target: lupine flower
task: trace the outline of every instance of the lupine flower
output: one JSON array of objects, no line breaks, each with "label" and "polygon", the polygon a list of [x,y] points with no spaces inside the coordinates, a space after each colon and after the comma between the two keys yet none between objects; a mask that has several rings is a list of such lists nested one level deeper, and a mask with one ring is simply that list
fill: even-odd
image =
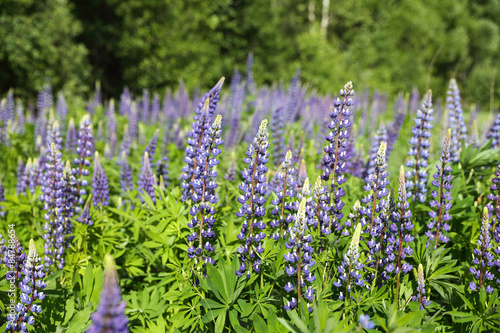
[{"label": "lupine flower", "polygon": [[19,98],[16,103],[16,107],[17,123],[18,131],[20,134],[24,134],[25,132],[25,115],[23,105],[21,100]]},{"label": "lupine flower", "polygon": [[69,161],[67,161],[64,168],[63,177],[63,189],[61,197],[62,198],[61,207],[58,215],[60,223],[64,231],[65,239],[64,237],[65,246],[68,247],[69,243],[72,239],[73,227],[72,223],[71,218],[73,218],[75,213],[76,187],[76,180],[72,173],[71,165]]},{"label": "lupine flower", "polygon": [[158,139],[159,133],[159,129],[156,129],[156,130],[153,136],[150,141],[145,148],[144,152],[148,152],[149,160],[150,164],[153,165],[154,163],[154,156],[156,152],[156,150]]},{"label": "lupine flower", "polygon": [[48,136],[46,141],[48,146],[52,143],[54,143],[57,149],[57,150],[62,151],[62,142],[63,142],[59,126],[59,122],[58,121],[54,121],[48,130]]},{"label": "lupine flower", "polygon": [[109,204],[109,184],[108,179],[103,168],[100,163],[98,151],[95,152],[94,167],[94,172],[92,182],[92,192],[93,204],[95,207],[106,206]]},{"label": "lupine flower", "polygon": [[76,148],[77,140],[78,140],[77,136],[77,132],[75,126],[73,118],[70,118],[68,126],[66,133],[65,148],[66,151],[74,151]]},{"label": "lupine flower", "polygon": [[[370,150],[370,154],[369,159],[367,165],[367,174],[371,174],[374,173],[374,170],[377,158],[378,150],[382,142],[387,142],[388,137],[387,132],[385,125],[381,124],[379,128],[373,138]],[[386,155],[387,157],[387,152]]]},{"label": "lupine flower", "polygon": [[349,133],[348,129],[351,125],[350,119],[351,113],[350,109],[354,104],[352,97],[354,93],[352,82],[349,81],[339,93],[342,99],[336,98],[330,114],[331,121],[328,126],[330,132],[326,137],[327,145],[324,149],[325,154],[323,161],[326,168],[322,174],[322,178],[325,182],[331,179],[330,200],[329,214],[333,217],[329,226],[334,230],[340,231],[340,221],[343,217],[342,210],[344,203],[342,199],[345,194],[342,184],[347,180],[344,174],[347,169],[346,161],[349,157],[346,150],[348,145]]},{"label": "lupine flower", "polygon": [[207,93],[203,97],[198,104],[193,119],[192,129],[187,137],[186,144],[187,142],[186,155],[183,161],[187,164],[182,168],[181,185],[183,191],[181,200],[184,201],[190,198],[194,190],[191,185],[192,181],[195,177],[194,172],[197,166],[196,157],[199,146],[200,147],[204,132],[209,130],[210,126],[210,123],[218,101],[224,80],[222,77],[217,84]]},{"label": "lupine flower", "polygon": [[17,182],[16,189],[18,195],[25,192],[26,187],[25,172],[25,165],[23,161],[21,156],[18,156],[17,178]]},{"label": "lupine flower", "polygon": [[5,255],[0,257],[0,263],[3,261],[7,266],[8,270],[6,275],[6,279],[15,286],[16,290],[15,291],[17,295],[17,289],[20,284],[22,277],[22,271],[25,266],[25,262],[27,257],[21,244],[15,232],[11,232],[13,233],[9,233],[9,245],[8,247],[9,251],[6,251],[7,247],[3,246],[3,238],[2,241],[2,248]]},{"label": "lupine flower", "polygon": [[290,264],[285,269],[288,276],[297,279],[293,282],[289,281],[284,287],[286,292],[289,293],[295,289],[297,293],[297,300],[293,299],[285,304],[285,310],[289,311],[299,305],[302,298],[304,298],[308,301],[307,305],[310,313],[313,307],[308,303],[314,301],[314,289],[311,285],[314,281],[316,276],[312,274],[311,269],[316,262],[311,258],[314,251],[311,245],[312,237],[308,229],[308,224],[306,212],[306,208],[307,198],[304,197],[299,206],[295,219],[295,223],[288,228],[288,238],[285,247],[291,251],[284,255],[284,259]]},{"label": "lupine flower", "polygon": [[265,237],[265,233],[258,230],[263,230],[266,226],[263,221],[266,212],[264,207],[266,190],[266,185],[267,179],[266,174],[268,170],[266,166],[269,159],[268,146],[267,120],[263,120],[260,126],[257,134],[252,143],[247,147],[246,157],[242,161],[249,166],[241,172],[243,181],[239,188],[243,193],[237,200],[242,206],[236,214],[239,217],[244,217],[240,233],[237,237],[239,240],[245,242],[236,250],[240,254],[241,264],[236,273],[239,277],[245,274],[249,279],[253,271],[260,273],[261,260],[257,255],[265,250],[261,242]]},{"label": "lupine flower", "polygon": [[448,120],[449,126],[451,130],[451,141],[450,148],[451,160],[456,163],[460,158],[461,144],[461,140],[467,140],[467,128],[465,124],[461,102],[460,92],[457,84],[455,79],[452,78],[449,84],[446,101],[447,102],[446,107],[448,111]]},{"label": "lupine flower", "polygon": [[410,159],[405,163],[409,169],[406,174],[407,183],[406,184],[408,192],[407,193],[408,197],[415,201],[417,200],[422,203],[426,201],[427,190],[426,186],[428,178],[427,172],[430,142],[433,117],[432,100],[432,92],[430,89],[424,97],[421,107],[418,111],[414,120],[415,124],[412,128],[412,137],[409,141],[411,146],[408,152]]},{"label": "lupine flower", "polygon": [[129,115],[131,106],[131,100],[130,92],[128,88],[129,87],[124,87],[124,88],[120,97],[119,112],[120,115]]},{"label": "lupine flower", "polygon": [[[487,293],[492,293],[494,289],[490,283],[495,277],[492,271],[496,264],[495,258],[492,249],[490,227],[489,221],[490,217],[488,207],[484,207],[483,214],[480,236],[477,242],[479,248],[473,249],[473,258],[472,262],[473,266],[469,270],[475,280],[469,283],[469,287],[471,291],[480,290],[484,284]],[[479,285],[475,284],[479,281]]]},{"label": "lupine flower", "polygon": [[104,283],[101,294],[99,305],[96,312],[92,313],[92,326],[87,331],[87,333],[101,333],[105,332],[124,333],[128,332],[127,324],[128,320],[124,312],[126,305],[121,299],[121,291],[118,282],[116,268],[114,260],[111,255],[107,254],[105,258],[105,264]]},{"label": "lupine flower", "polygon": [[425,295],[426,294],[425,285],[424,272],[423,265],[419,264],[418,268],[418,272],[416,272],[417,286],[417,295],[412,297],[413,302],[414,301],[418,301],[420,305],[420,309],[424,309],[424,306],[429,306],[431,303],[427,298]]},{"label": "lupine flower", "polygon": [[129,130],[128,133],[130,138],[130,142],[132,142],[137,139],[138,129],[138,112],[135,100],[131,105],[129,116],[129,120],[128,125]]},{"label": "lupine flower", "polygon": [[291,122],[295,119],[296,114],[296,110],[298,105],[300,86],[300,79],[301,71],[299,67],[296,71],[290,83],[287,94],[286,99],[286,111],[285,113],[288,121]]},{"label": "lupine flower", "polygon": [[189,244],[188,255],[189,259],[194,259],[195,265],[210,263],[214,266],[215,262],[211,256],[214,248],[209,240],[215,237],[213,230],[216,221],[214,216],[216,212],[215,204],[217,200],[214,193],[217,186],[215,180],[217,173],[213,168],[220,163],[217,157],[221,152],[219,146],[223,144],[221,137],[221,124],[222,116],[218,115],[215,120],[209,131],[205,133],[197,155],[197,166],[195,172],[196,176],[192,184],[194,191],[192,196],[193,204],[190,211],[192,218],[188,226],[193,230],[188,237]]},{"label": "lupine flower", "polygon": [[305,179],[309,178],[308,177],[307,171],[306,168],[306,164],[304,159],[301,159],[301,161],[298,173],[296,184],[296,190],[298,190],[302,188],[304,184]]},{"label": "lupine flower", "polygon": [[63,92],[59,92],[58,94],[56,106],[57,118],[59,119],[61,127],[61,131],[64,131],[68,112],[67,104],[64,96]]},{"label": "lupine flower", "polygon": [[307,212],[314,211],[314,216],[312,220],[312,227],[318,230],[318,235],[328,235],[332,232],[330,226],[329,228],[330,218],[328,214],[329,208],[329,200],[328,191],[327,187],[322,184],[321,176],[317,177],[313,190],[313,199],[310,203],[310,206]]},{"label": "lupine flower", "polygon": [[106,141],[110,146],[110,153],[107,157],[109,158],[113,157],[116,152],[117,148],[117,123],[115,111],[115,104],[113,99],[110,99],[106,114],[107,120],[106,125],[107,123],[106,130]]},{"label": "lupine flower", "polygon": [[373,329],[375,328],[375,324],[371,321],[369,315],[365,314],[361,314],[359,318],[359,324],[365,329]]},{"label": "lupine flower", "polygon": [[[398,186],[398,201],[395,209],[392,213],[391,218],[392,222],[389,227],[390,234],[389,232],[387,239],[388,245],[387,243],[386,253],[390,261],[394,256],[395,251],[397,254],[397,265],[395,268],[393,263],[387,265],[386,269],[389,273],[393,271],[397,276],[396,301],[399,299],[399,289],[401,270],[405,275],[414,267],[406,261],[407,256],[411,256],[413,252],[409,243],[413,242],[414,238],[410,233],[414,226],[411,221],[411,212],[409,203],[407,202],[406,185],[404,167],[401,165]],[[404,242],[406,246],[403,245]]]},{"label": "lupine flower", "polygon": [[92,216],[91,218],[90,209],[92,195],[89,195],[84,207],[82,210],[81,214],[77,219],[77,221],[83,224],[92,225],[93,225]]},{"label": "lupine flower", "polygon": [[277,165],[284,159],[285,151],[284,125],[285,110],[281,107],[274,109],[272,117],[272,126],[271,130],[273,138],[273,143],[274,147],[273,154],[274,164]]},{"label": "lupine flower", "polygon": [[61,154],[56,148],[54,143],[52,143],[47,162],[46,170],[43,177],[41,201],[44,202],[44,215],[45,223],[44,227],[45,233],[43,237],[45,241],[45,255],[44,260],[46,267],[50,267],[55,264],[61,270],[64,265],[64,241],[65,231],[61,222],[60,214],[63,208],[63,202],[62,197],[64,189],[64,167],[61,160]]},{"label": "lupine flower", "polygon": [[29,252],[23,270],[24,277],[20,283],[20,288],[21,292],[20,297],[20,301],[15,307],[16,313],[13,318],[11,313],[7,322],[6,332],[12,331],[13,332],[28,332],[27,325],[34,325],[35,321],[34,314],[38,315],[41,313],[42,309],[40,305],[33,302],[44,300],[45,295],[41,290],[45,288],[46,284],[43,280],[45,274],[43,271],[43,266],[40,262],[33,239],[30,239]]},{"label": "lupine flower", "polygon": [[[149,195],[154,203],[156,203],[156,199],[154,186],[156,186],[156,181],[154,173],[149,162],[148,152],[145,152],[143,158],[143,164],[137,185],[137,187],[139,194]],[[144,199],[140,196],[141,202],[144,202]]]},{"label": "lupine flower", "polygon": [[150,114],[150,98],[149,91],[146,87],[145,89],[143,89],[142,101],[140,109],[140,118],[143,123],[149,122]]},{"label": "lupine flower", "polygon": [[94,153],[94,140],[91,121],[89,115],[85,115],[81,120],[76,148],[77,157],[73,161],[74,168],[73,173],[77,181],[77,199],[75,203],[77,206],[77,213],[79,210],[78,206],[83,204],[83,197],[86,193],[85,186],[88,186],[88,181],[82,177],[90,175],[88,168],[90,165],[90,159]]},{"label": "lupine flower", "polygon": [[151,105],[151,109],[150,122],[153,123],[157,122],[159,120],[160,104],[160,100],[159,96],[157,92],[156,91],[153,95],[152,103]]},{"label": "lupine flower", "polygon": [[272,191],[276,194],[276,198],[272,202],[274,208],[272,211],[273,218],[270,223],[271,228],[278,228],[278,230],[271,235],[270,238],[277,240],[284,237],[284,233],[293,219],[293,215],[291,212],[295,209],[295,205],[291,200],[295,195],[294,186],[295,188],[295,169],[291,166],[292,152],[289,150],[286,154],[285,158],[281,166],[281,171],[276,176],[275,186]]},{"label": "lupine flower", "polygon": [[341,264],[338,268],[339,279],[335,282],[333,282],[333,285],[338,288],[345,284],[346,291],[346,295],[342,292],[340,292],[339,299],[343,301],[346,296],[349,297],[354,286],[364,287],[368,288],[368,285],[362,276],[364,264],[359,261],[360,254],[359,253],[359,245],[362,225],[358,223],[352,237],[352,239],[347,252],[343,257]]},{"label": "lupine flower", "polygon": [[452,199],[451,193],[452,185],[451,183],[452,179],[452,167],[446,164],[451,163],[451,155],[450,151],[451,141],[451,129],[448,129],[444,142],[441,156],[439,160],[441,165],[437,164],[437,173],[433,175],[434,179],[431,184],[437,189],[432,191],[432,199],[430,203],[431,208],[436,209],[429,212],[431,220],[427,225],[428,231],[425,233],[430,240],[435,240],[435,249],[438,245],[438,242],[441,241],[446,244],[449,239],[442,231],[448,231],[450,227],[446,222],[452,219],[451,218],[449,211],[452,205],[451,201]]},{"label": "lupine flower", "polygon": [[4,121],[13,123],[15,120],[15,107],[14,96],[14,92],[12,88],[10,88],[7,94],[5,109],[5,114]]},{"label": "lupine flower", "polygon": [[122,151],[121,155],[120,172],[120,187],[122,191],[122,194],[124,194],[128,191],[133,191],[134,187],[132,177],[132,173],[129,165],[127,161],[126,151]]},{"label": "lupine flower", "polygon": [[493,123],[486,136],[486,140],[492,140],[490,147],[492,149],[496,149],[500,148],[500,114],[497,114]]},{"label": "lupine flower", "polygon": [[[129,125],[125,124],[123,134],[120,150],[120,157],[121,157],[123,152],[127,155],[129,154],[130,148],[132,144],[132,136],[131,138],[129,131],[128,126]],[[121,160],[119,158],[119,163],[117,164],[120,164]]]}]

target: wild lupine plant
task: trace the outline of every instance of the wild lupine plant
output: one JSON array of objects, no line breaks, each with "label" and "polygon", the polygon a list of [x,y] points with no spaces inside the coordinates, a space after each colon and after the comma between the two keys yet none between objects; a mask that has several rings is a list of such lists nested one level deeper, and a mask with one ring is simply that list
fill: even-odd
[{"label": "wild lupine plant", "polygon": [[[148,151],[144,152],[142,163],[143,164],[137,185],[137,189],[140,194],[145,195],[149,195],[154,204],[156,202],[156,198],[154,186],[157,184],[155,176],[150,164],[149,160]],[[143,196],[139,196],[141,201],[144,202]]]},{"label": "wild lupine plant", "polygon": [[479,238],[477,241],[478,248],[473,249],[473,253],[472,266],[469,270],[475,280],[469,282],[469,287],[471,291],[474,291],[480,289],[485,285],[486,292],[491,294],[496,286],[491,284],[495,277],[493,271],[496,267],[497,263],[492,249],[491,230],[491,226],[489,222],[490,218],[490,214],[488,207],[484,207],[481,228]]},{"label": "wild lupine plant", "polygon": [[88,168],[91,164],[90,158],[92,158],[94,151],[94,139],[91,120],[89,115],[85,115],[82,119],[80,123],[78,138],[76,145],[76,157],[73,162],[74,167],[73,170],[73,174],[77,180],[76,207],[76,211],[79,212],[81,206],[84,202],[83,196],[87,193],[85,188],[88,184],[88,180],[83,178],[89,175],[89,171]]},{"label": "wild lupine plant", "polygon": [[461,102],[460,92],[456,80],[452,78],[449,84],[446,101],[447,102],[446,107],[448,111],[448,123],[451,130],[451,138],[450,149],[451,159],[454,163],[458,161],[460,157],[461,145],[462,140],[467,140],[467,129],[464,118]]},{"label": "wild lupine plant", "polygon": [[417,200],[422,203],[426,201],[428,175],[427,171],[429,154],[430,140],[432,134],[431,130],[433,126],[432,92],[430,89],[424,97],[421,107],[418,111],[414,120],[415,124],[412,128],[412,136],[409,141],[410,147],[408,154],[411,158],[405,163],[409,169],[406,174],[406,179],[407,195],[414,202]]},{"label": "wild lupine plant", "polygon": [[331,120],[328,126],[330,132],[326,137],[327,145],[324,149],[325,155],[323,158],[325,169],[321,177],[325,181],[331,180],[329,197],[330,197],[329,215],[331,216],[330,228],[339,230],[341,226],[339,221],[343,218],[342,210],[344,203],[341,198],[346,194],[342,186],[347,180],[344,174],[347,169],[346,161],[349,157],[347,151],[349,135],[350,119],[351,113],[350,109],[354,104],[353,98],[354,92],[352,82],[347,82],[343,89],[339,91],[340,98],[336,98],[332,109],[330,115]]},{"label": "wild lupine plant", "polygon": [[451,220],[451,215],[448,213],[452,205],[452,197],[450,191],[453,187],[451,183],[452,179],[452,167],[448,165],[451,161],[451,155],[450,151],[451,143],[451,129],[449,129],[444,140],[440,162],[437,166],[437,173],[433,175],[434,181],[433,179],[432,184],[436,189],[431,192],[433,198],[430,203],[432,209],[429,213],[431,220],[427,225],[428,229],[425,234],[429,238],[429,242],[434,240],[434,248],[437,248],[439,240],[440,242],[447,243],[449,239],[443,232],[445,231],[449,231],[450,227],[447,222]]},{"label": "wild lupine plant", "polygon": [[98,207],[107,206],[109,203],[109,182],[104,170],[101,165],[98,152],[95,152],[94,165],[94,173],[92,181],[92,194],[93,206]]},{"label": "wild lupine plant", "polygon": [[424,306],[428,306],[432,303],[427,299],[426,294],[425,285],[424,272],[423,265],[419,263],[418,270],[416,273],[417,285],[417,290],[416,295],[412,297],[413,302],[414,301],[418,301],[420,306],[420,310],[424,308]]},{"label": "wild lupine plant", "polygon": [[265,251],[261,241],[265,238],[265,233],[261,231],[267,226],[263,221],[266,211],[264,206],[266,190],[267,173],[268,169],[266,165],[269,159],[268,146],[267,120],[263,120],[260,126],[257,134],[253,141],[254,142],[247,147],[246,156],[242,161],[249,166],[241,172],[243,181],[239,188],[243,193],[237,200],[242,205],[236,215],[244,218],[240,234],[236,237],[243,242],[237,250],[240,256],[241,264],[239,268],[235,273],[239,276],[245,275],[249,279],[253,272],[259,273],[261,268],[261,261],[258,255]]},{"label": "wild lupine plant", "polygon": [[198,151],[197,157],[197,166],[195,172],[196,179],[192,180],[194,191],[192,195],[193,204],[190,211],[192,218],[187,226],[193,230],[188,237],[189,246],[188,249],[188,257],[194,260],[197,269],[204,269],[207,263],[214,265],[215,262],[211,255],[214,250],[214,246],[209,242],[215,238],[214,225],[216,221],[214,216],[216,212],[215,205],[217,201],[214,193],[218,185],[215,180],[217,173],[214,169],[219,163],[218,156],[221,152],[219,146],[223,144],[221,136],[221,126],[222,116],[218,115],[215,120],[210,129],[205,133]]},{"label": "wild lupine plant", "polygon": [[310,271],[316,262],[311,258],[314,251],[311,245],[312,239],[311,233],[308,229],[309,224],[306,209],[307,198],[304,197],[300,203],[294,222],[290,226],[288,230],[288,238],[285,247],[290,251],[284,255],[284,259],[289,263],[285,268],[285,272],[292,279],[283,287],[287,293],[296,292],[297,298],[293,297],[284,306],[287,311],[291,310],[300,305],[302,299],[306,299],[309,312],[312,312],[312,307],[310,303],[314,300],[314,289],[311,285],[317,277]]}]

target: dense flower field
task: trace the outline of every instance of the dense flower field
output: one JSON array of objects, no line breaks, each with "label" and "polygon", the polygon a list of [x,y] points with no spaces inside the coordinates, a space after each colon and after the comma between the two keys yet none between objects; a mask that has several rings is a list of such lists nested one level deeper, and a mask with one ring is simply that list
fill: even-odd
[{"label": "dense flower field", "polygon": [[338,91],[323,97],[301,85],[299,71],[288,85],[256,87],[250,67],[245,75],[235,72],[227,89],[223,78],[205,93],[167,89],[163,98],[144,89],[142,96],[134,96],[125,88],[119,101],[103,100],[98,85],[85,111],[67,95],[55,94],[48,83],[33,105],[17,98],[11,89],[0,104],[0,127],[1,291],[2,329],[8,332],[353,332],[371,331],[392,332],[491,332],[499,330],[500,238],[500,119],[462,105],[458,82],[451,78],[447,96],[433,96],[430,90],[420,97],[418,91],[394,97],[366,89],[356,90],[356,82],[339,83]]}]

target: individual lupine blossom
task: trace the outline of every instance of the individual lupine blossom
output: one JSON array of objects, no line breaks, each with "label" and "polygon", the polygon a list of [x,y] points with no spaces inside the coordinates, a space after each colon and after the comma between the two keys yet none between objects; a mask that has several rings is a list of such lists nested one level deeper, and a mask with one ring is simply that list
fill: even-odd
[{"label": "individual lupine blossom", "polygon": [[64,167],[61,160],[61,154],[52,142],[50,151],[46,165],[47,165],[43,178],[41,201],[44,202],[44,216],[45,222],[44,227],[45,233],[43,237],[45,241],[45,255],[44,260],[46,267],[56,266],[61,270],[64,265],[64,261],[63,257],[64,251],[64,241],[65,231],[61,222],[60,215],[63,208],[63,203],[62,196],[64,189]]},{"label": "individual lupine blossom", "polygon": [[427,225],[428,229],[425,234],[429,239],[429,241],[435,240],[435,249],[438,245],[439,240],[440,242],[447,243],[449,239],[442,231],[449,231],[450,227],[447,223],[451,218],[449,211],[452,206],[451,200],[452,200],[451,192],[452,186],[451,182],[452,180],[452,167],[448,164],[452,161],[450,152],[451,142],[451,129],[449,129],[444,140],[441,156],[439,160],[441,164],[437,164],[437,172],[433,176],[432,184],[436,189],[431,192],[433,198],[430,203],[432,209],[429,213],[431,220]]},{"label": "individual lupine blossom", "polygon": [[293,212],[295,209],[295,203],[293,199],[295,196],[295,171],[291,164],[292,152],[289,150],[286,154],[285,158],[281,166],[281,171],[276,176],[276,180],[275,187],[272,189],[276,196],[272,203],[274,207],[271,213],[273,217],[270,222],[270,226],[275,230],[269,237],[275,240],[285,237],[285,232],[288,228],[288,226],[294,219]]},{"label": "individual lupine blossom", "polygon": [[300,203],[294,222],[288,229],[288,238],[284,245],[290,251],[284,255],[284,259],[289,263],[285,268],[285,272],[292,279],[283,287],[288,294],[295,290],[297,294],[297,299],[294,297],[285,304],[284,308],[288,311],[297,307],[303,298],[307,300],[307,305],[309,312],[313,312],[310,304],[314,299],[314,289],[311,285],[317,277],[310,271],[316,262],[311,258],[314,251],[311,245],[312,237],[308,229],[308,219],[306,213],[306,208],[307,198],[304,197]]},{"label": "individual lupine blossom", "polygon": [[[369,159],[367,165],[367,174],[370,174],[374,172],[374,170],[377,158],[378,150],[382,142],[387,142],[388,138],[387,131],[384,124],[381,124],[379,128],[373,138],[371,146],[370,151]],[[387,152],[386,155],[387,157]]]},{"label": "individual lupine blossom", "polygon": [[157,146],[159,133],[159,129],[156,129],[156,130],[153,136],[145,148],[144,152],[148,152],[149,160],[150,164],[153,165],[154,163],[154,154],[155,156]]},{"label": "individual lupine blossom", "polygon": [[16,191],[18,195],[25,192],[26,187],[25,174],[25,165],[23,161],[21,156],[18,156],[17,178]]},{"label": "individual lupine blossom", "polygon": [[348,215],[348,219],[345,221],[344,226],[342,233],[343,236],[347,236],[351,234],[351,231],[355,229],[360,220],[361,214],[361,204],[359,200],[357,200],[353,206],[352,209],[353,211]]},{"label": "individual lupine blossom", "polygon": [[340,98],[336,98],[330,113],[331,122],[327,125],[330,131],[326,137],[327,145],[324,149],[325,154],[323,160],[325,168],[321,177],[326,183],[331,179],[330,192],[330,201],[329,214],[331,217],[330,227],[334,230],[340,231],[340,221],[343,217],[342,210],[344,203],[342,199],[345,194],[342,184],[347,180],[344,174],[347,169],[346,161],[349,157],[347,149],[349,141],[349,128],[351,125],[350,119],[351,113],[350,109],[354,104],[353,98],[354,93],[352,82],[348,81],[343,88],[339,92]]},{"label": "individual lupine blossom", "polygon": [[421,107],[417,111],[412,130],[413,137],[409,140],[410,148],[407,154],[411,157],[405,164],[409,168],[406,174],[406,184],[408,197],[414,202],[417,200],[422,203],[426,202],[428,174],[427,171],[429,154],[430,140],[432,134],[431,130],[433,125],[432,91],[428,90],[423,100]]},{"label": "individual lupine blossom", "polygon": [[132,178],[132,174],[131,169],[127,161],[127,157],[125,151],[122,151],[121,155],[120,172],[120,187],[122,191],[122,194],[124,194],[128,191],[132,191],[134,190],[134,186]]},{"label": "individual lupine blossom", "polygon": [[214,250],[214,246],[209,241],[215,237],[213,229],[216,221],[214,216],[216,212],[215,205],[217,201],[215,194],[215,190],[217,187],[215,166],[219,164],[218,156],[221,152],[220,146],[224,142],[221,137],[221,127],[222,116],[218,115],[211,127],[205,134],[197,154],[197,166],[195,172],[195,178],[192,185],[194,189],[192,197],[193,204],[190,211],[192,218],[187,226],[193,230],[188,237],[189,246],[187,256],[195,261],[195,265],[203,264],[203,268],[208,262],[214,266],[215,262],[211,255]]},{"label": "individual lupine blossom", "polygon": [[93,225],[93,222],[90,210],[92,195],[90,195],[87,200],[81,212],[81,214],[77,219],[77,221],[83,224],[92,225]]},{"label": "individual lupine blossom", "polygon": [[328,214],[329,210],[329,198],[328,191],[327,187],[322,184],[321,176],[318,176],[314,185],[312,193],[312,200],[308,202],[307,213],[312,216],[309,222],[311,223],[312,228],[318,230],[318,235],[328,235],[331,233],[331,229],[329,225],[330,221],[330,218]]},{"label": "individual lupine blossom", "polygon": [[[154,186],[156,186],[156,181],[154,173],[149,162],[148,152],[144,152],[143,161],[142,159],[143,166],[141,169],[141,171],[137,185],[137,189],[140,194],[145,195],[149,195],[154,203],[156,203],[156,199]],[[144,199],[139,195],[141,202],[144,202]]]},{"label": "individual lupine blossom", "polygon": [[89,115],[85,115],[81,120],[76,148],[76,157],[73,162],[74,167],[73,174],[77,181],[77,199],[75,203],[77,206],[77,212],[79,212],[80,207],[84,202],[83,197],[86,193],[85,185],[86,187],[88,185],[88,181],[82,177],[89,176],[89,172],[88,168],[91,164],[90,158],[94,155],[94,140],[91,121]]},{"label": "individual lupine blossom", "polygon": [[41,306],[34,302],[43,300],[45,298],[45,294],[41,291],[46,287],[46,283],[43,281],[45,274],[43,271],[43,266],[38,255],[33,239],[31,239],[29,245],[29,252],[23,270],[24,277],[20,283],[21,294],[20,295],[20,302],[16,305],[14,309],[17,313],[9,315],[6,328],[6,332],[28,332],[28,328],[27,325],[34,325],[35,321],[34,314],[39,315],[42,310]]},{"label": "individual lupine blossom", "polygon": [[482,288],[484,284],[487,293],[492,293],[494,289],[491,284],[495,277],[493,271],[495,269],[496,263],[492,249],[491,236],[490,215],[488,207],[484,207],[483,212],[482,223],[479,238],[477,241],[478,248],[473,249],[473,255],[472,266],[469,270],[475,281],[470,281],[469,286],[470,290],[474,291]]},{"label": "individual lupine blossom", "polygon": [[385,251],[390,261],[393,257],[397,258],[396,266],[393,260],[389,265],[386,266],[386,271],[398,275],[398,285],[401,270],[405,275],[414,267],[406,261],[406,258],[414,253],[410,245],[415,238],[410,234],[414,227],[411,220],[411,216],[412,216],[409,203],[407,201],[407,194],[406,192],[404,167],[401,165],[398,185],[398,201],[396,205],[396,208],[392,213],[390,218],[392,222],[389,226],[389,232],[387,236],[387,246]]},{"label": "individual lupine blossom", "polygon": [[447,93],[446,103],[446,108],[448,111],[448,123],[451,130],[451,144],[450,148],[451,160],[456,163],[460,158],[461,144],[462,140],[467,140],[467,129],[464,118],[461,102],[460,92],[457,84],[455,79],[453,77],[450,81]]},{"label": "individual lupine blossom", "polygon": [[62,137],[60,130],[59,123],[58,121],[54,121],[50,127],[47,134],[48,136],[46,142],[49,147],[51,143],[54,143],[57,149],[57,150],[62,151],[63,146],[63,142]]},{"label": "individual lupine blossom", "polygon": [[266,175],[268,169],[266,165],[269,159],[268,144],[267,120],[263,120],[260,126],[257,134],[252,143],[247,148],[246,156],[242,161],[249,166],[241,172],[243,180],[239,188],[243,193],[237,200],[242,206],[236,214],[237,216],[244,218],[240,234],[236,237],[243,242],[237,250],[240,256],[241,264],[239,268],[235,273],[239,276],[245,275],[249,279],[253,272],[259,273],[261,268],[261,261],[258,255],[264,251],[261,241],[265,238],[266,234],[262,231],[266,226],[263,220],[266,212],[265,207],[266,197],[265,199],[267,178]]},{"label": "individual lupine blossom", "polygon": [[416,272],[417,286],[417,293],[416,295],[412,297],[412,301],[419,301],[421,311],[426,305],[426,307],[430,305],[431,303],[427,298],[425,295],[426,294],[425,285],[424,272],[423,265],[419,263],[417,274]]},{"label": "individual lupine blossom", "polygon": [[285,153],[285,149],[284,126],[284,120],[285,110],[281,107],[279,107],[274,110],[272,117],[271,130],[273,139],[273,143],[274,147],[273,154],[274,164],[278,165],[280,161],[283,161]]},{"label": "individual lupine blossom", "polygon": [[363,278],[362,274],[364,266],[362,262],[359,261],[360,256],[359,249],[359,245],[362,225],[358,223],[353,234],[348,250],[344,255],[340,266],[338,266],[338,280],[332,283],[337,288],[345,287],[346,294],[340,290],[339,300],[344,300],[345,296],[349,297],[354,286],[369,288],[369,286]]},{"label": "individual lupine blossom", "polygon": [[67,152],[76,150],[77,139],[78,141],[77,133],[73,118],[70,118],[68,125],[67,131],[66,132],[65,149]]},{"label": "individual lupine blossom", "polygon": [[486,140],[492,140],[490,147],[492,149],[499,149],[500,147],[500,114],[497,114],[493,123],[488,132],[486,136]]},{"label": "individual lupine blossom", "polygon": [[362,328],[366,329],[370,329],[370,330],[375,328],[375,324],[371,321],[370,322],[370,318],[368,314],[361,314],[359,318],[359,323]]},{"label": "individual lupine blossom", "polygon": [[212,117],[215,111],[219,99],[222,86],[224,82],[224,78],[221,78],[217,84],[207,93],[203,96],[197,106],[193,120],[192,128],[188,135],[186,140],[187,146],[185,152],[184,162],[187,164],[182,168],[181,183],[182,193],[181,200],[184,201],[189,200],[194,190],[191,184],[195,177],[194,170],[196,169],[197,158],[196,160],[197,153],[202,141],[205,132],[209,130]]},{"label": "individual lupine blossom", "polygon": [[95,154],[94,165],[94,172],[92,180],[92,200],[94,207],[100,207],[109,205],[109,182],[104,170],[101,165],[98,152],[96,150]]},{"label": "individual lupine blossom", "polygon": [[127,323],[128,325],[128,320],[125,314],[126,303],[121,300],[121,291],[118,282],[116,267],[114,260],[111,255],[107,254],[105,258],[105,263],[104,282],[100,298],[100,301],[96,311],[92,315],[92,326],[87,331],[87,333],[103,333],[107,332],[120,333],[128,333]]},{"label": "individual lupine blossom", "polygon": [[58,118],[60,122],[61,131],[64,131],[68,112],[68,110],[65,98],[63,93],[59,91],[56,106],[57,119]]}]

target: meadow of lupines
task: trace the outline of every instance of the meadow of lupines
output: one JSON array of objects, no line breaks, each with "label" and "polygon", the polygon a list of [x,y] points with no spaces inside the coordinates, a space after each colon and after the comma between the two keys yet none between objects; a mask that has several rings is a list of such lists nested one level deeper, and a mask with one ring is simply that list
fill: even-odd
[{"label": "meadow of lupines", "polygon": [[99,83],[86,108],[78,107],[82,97],[54,93],[47,83],[34,102],[16,99],[15,90],[9,90],[0,104],[0,166],[1,322],[4,332],[409,332],[491,332],[500,330],[500,188],[499,115],[477,112],[462,103],[458,81],[451,79],[447,96],[434,96],[430,90],[392,97],[366,88],[357,89],[356,82],[341,83],[331,95],[321,96],[300,84],[300,70],[289,84],[257,87],[250,70],[243,75],[236,71],[228,85],[223,78],[210,89],[189,92],[181,85],[177,90],[166,89],[164,97],[147,90],[134,97],[126,87],[118,101],[102,99]]}]

